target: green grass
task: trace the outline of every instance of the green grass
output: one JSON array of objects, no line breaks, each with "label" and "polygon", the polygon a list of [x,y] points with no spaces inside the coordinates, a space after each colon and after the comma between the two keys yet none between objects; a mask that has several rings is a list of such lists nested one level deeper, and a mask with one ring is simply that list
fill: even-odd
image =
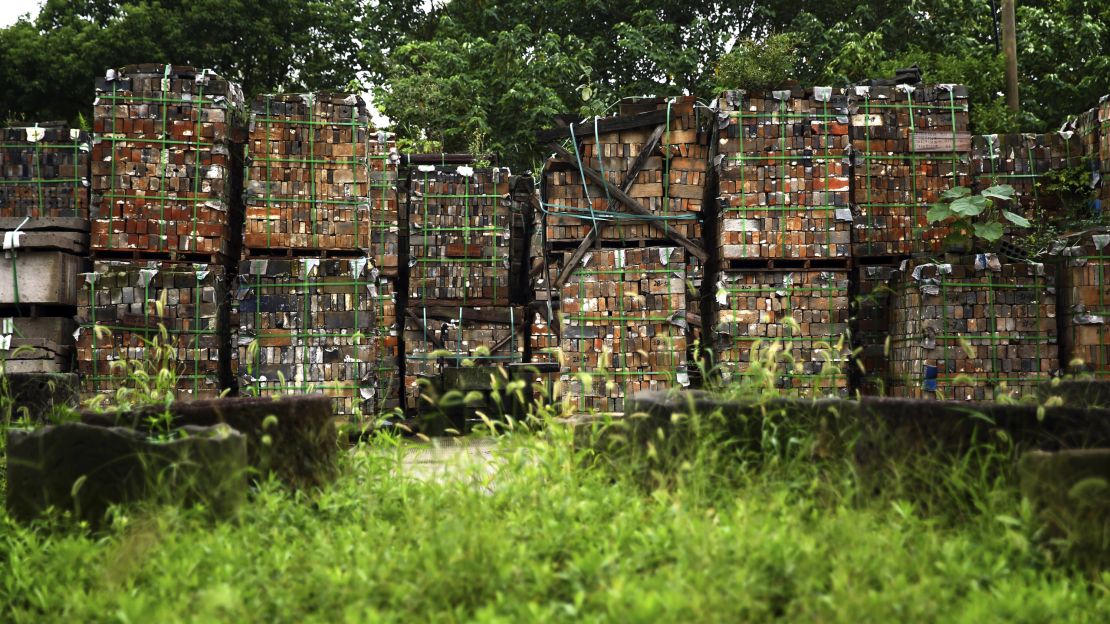
[{"label": "green grass", "polygon": [[863,495],[852,467],[837,461],[817,463],[800,451],[738,452],[707,434],[677,446],[658,441],[648,449],[606,455],[575,446],[566,431],[552,427],[541,433],[517,433],[496,440],[493,468],[462,462],[444,478],[419,481],[404,466],[405,445],[383,438],[345,454],[340,481],[313,496],[290,493],[273,484],[261,486],[235,522],[215,523],[194,512],[168,508],[122,511],[108,532],[96,536],[66,526],[23,527],[0,519],[0,621],[398,621],[615,621],[619,622],[806,621],[883,622],[922,621],[1110,622],[1110,574],[1093,576],[1056,562],[1035,542],[1035,530],[1008,478],[970,467],[936,477],[945,484],[931,489],[920,480],[892,479],[889,490]]}]

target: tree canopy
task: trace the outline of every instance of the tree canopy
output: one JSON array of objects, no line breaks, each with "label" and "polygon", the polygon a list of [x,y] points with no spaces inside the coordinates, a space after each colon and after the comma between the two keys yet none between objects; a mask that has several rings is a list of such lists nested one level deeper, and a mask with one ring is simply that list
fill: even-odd
[{"label": "tree canopy", "polygon": [[988,0],[876,0],[865,3],[831,0],[772,3],[743,0],[479,0],[427,3],[416,0],[47,0],[40,15],[0,30],[0,114],[10,120],[76,119],[91,109],[93,79],[109,67],[142,62],[168,62],[208,67],[242,84],[248,95],[281,90],[356,89],[373,92],[376,104],[413,148],[434,145],[449,151],[475,149],[501,152],[513,166],[531,166],[537,156],[530,137],[557,113],[600,114],[622,96],[691,93],[708,99],[721,87],[718,60],[736,46],[783,32],[797,45],[792,66],[780,79],[832,86],[891,74],[896,67],[919,64],[929,81],[967,83],[972,91],[972,123],[977,132],[1050,130],[1110,91],[1110,4],[1099,0],[1020,0],[1018,9],[1019,61],[1023,113],[1015,118],[1002,101],[1003,66],[996,39],[995,3]]}]

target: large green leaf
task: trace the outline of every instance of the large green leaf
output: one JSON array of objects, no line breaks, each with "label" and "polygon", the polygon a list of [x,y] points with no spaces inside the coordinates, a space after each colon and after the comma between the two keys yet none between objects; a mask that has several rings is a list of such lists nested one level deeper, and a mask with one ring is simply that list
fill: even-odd
[{"label": "large green leaf", "polygon": [[1004,184],[1002,185],[995,185],[988,188],[981,192],[981,195],[986,198],[1008,201],[1012,199],[1015,193],[1015,189],[1010,185]]},{"label": "large green leaf", "polygon": [[1022,216],[1006,210],[1002,210],[1002,213],[1005,218],[1013,224],[1023,228],[1031,227],[1031,222]]},{"label": "large green leaf", "polygon": [[955,213],[962,216],[976,216],[982,213],[987,207],[987,200],[980,196],[967,196],[953,201],[951,205],[951,210]]},{"label": "large green leaf", "polygon": [[942,199],[957,199],[971,195],[971,190],[966,187],[955,187],[944,192],[941,196]]},{"label": "large green leaf", "polygon": [[974,232],[976,236],[985,240],[992,242],[999,240],[1004,233],[1004,229],[1001,223],[995,222],[983,224],[974,224]]},{"label": "large green leaf", "polygon": [[936,203],[931,206],[926,215],[929,223],[938,223],[954,215],[953,213],[948,205],[943,203]]}]

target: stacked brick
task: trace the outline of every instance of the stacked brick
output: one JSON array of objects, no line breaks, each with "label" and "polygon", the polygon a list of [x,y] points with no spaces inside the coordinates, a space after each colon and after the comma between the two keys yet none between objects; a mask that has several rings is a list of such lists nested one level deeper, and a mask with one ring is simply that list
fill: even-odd
[{"label": "stacked brick", "polygon": [[[165,261],[99,260],[93,263],[92,271],[83,275],[79,286],[77,314],[77,366],[85,392],[110,394],[127,383],[130,368],[140,366],[149,373],[168,362],[176,374],[176,394],[181,399],[210,398],[218,396],[229,383],[230,367],[223,357],[228,339],[227,277],[222,266]],[[158,357],[156,345],[171,352],[167,361]]]},{"label": "stacked brick", "polygon": [[849,312],[848,273],[846,269],[745,269],[723,272],[717,285],[718,317],[716,331],[718,360],[724,380],[734,380],[757,371],[774,378],[775,386],[791,394],[813,396],[845,393],[848,385],[847,363],[851,347],[848,334]]},{"label": "stacked brick", "polygon": [[466,307],[447,302],[441,306],[408,307],[405,322],[405,405],[411,410],[427,409],[430,405],[424,397],[435,397],[439,393],[438,384],[446,368],[469,367],[484,367],[493,372],[496,367],[521,361],[523,350],[522,337],[528,318],[519,306]]},{"label": "stacked brick", "polygon": [[980,401],[1028,395],[1057,371],[1058,363],[1055,278],[1041,263],[1003,263],[994,254],[982,254],[949,264],[906,261],[892,280],[890,373],[891,395],[906,397],[934,396],[947,399]]},{"label": "stacked brick", "polygon": [[631,249],[596,250],[587,254],[561,290],[561,346],[566,362],[561,380],[568,400],[577,411],[622,411],[625,397],[642,390],[655,390],[687,385],[686,261],[684,249],[675,247],[648,247]]},{"label": "stacked brick", "polygon": [[410,260],[409,299],[412,305],[433,305],[440,301],[458,301],[462,305],[506,305],[510,298],[510,240],[513,214],[506,169],[475,170],[470,167],[439,167],[425,166],[413,173],[409,185],[410,198],[408,219]]},{"label": "stacked brick", "polygon": [[384,399],[375,395],[379,388],[390,385],[377,380],[383,366],[382,341],[377,340],[374,331],[379,325],[378,312],[396,314],[391,305],[382,306],[373,268],[365,257],[336,259],[298,258],[245,259],[240,265],[237,296],[239,368],[240,393],[258,396],[320,392],[333,397],[337,414],[349,418],[368,415]]},{"label": "stacked brick", "polygon": [[852,256],[860,258],[937,252],[946,232],[929,224],[926,217],[927,209],[949,188],[968,185],[970,140],[967,89],[961,86],[900,85],[896,87],[855,87],[850,129],[851,144],[855,161],[853,186],[854,224]]},{"label": "stacked brick", "polygon": [[1046,134],[977,135],[973,137],[970,162],[973,190],[978,191],[997,184],[1007,184],[1015,188],[1015,202],[1006,208],[1033,220],[1054,220],[1071,215],[1062,214],[1065,207],[1058,196],[1045,192],[1040,182],[1041,177],[1052,171],[1065,169],[1081,164],[1083,156],[1081,141],[1070,131]]},{"label": "stacked brick", "polygon": [[238,86],[210,73],[183,66],[141,65],[109,71],[103,80],[98,80],[93,122],[92,173],[92,249],[98,256],[141,257],[157,254],[168,259],[210,262],[229,253],[232,188],[231,142],[242,111],[242,96]]},{"label": "stacked brick", "polygon": [[0,354],[7,372],[66,372],[71,371],[74,351],[73,316],[75,312],[77,275],[83,268],[88,247],[88,189],[89,139],[87,133],[56,124],[42,124],[29,127],[0,128],[0,230],[3,252],[0,262]]},{"label": "stacked brick", "polygon": [[[693,97],[626,100],[620,104],[620,116],[596,120],[598,129],[605,122],[653,111],[664,112],[659,125],[664,126],[657,147],[651,152],[628,188],[627,194],[652,213],[654,222],[690,238],[701,238],[700,220],[708,155],[708,142],[699,129],[704,120]],[[602,241],[662,240],[664,235],[620,206],[604,188],[589,179],[584,180],[577,166],[552,161],[545,172],[545,197],[549,214],[546,223],[546,241],[554,243],[577,243],[587,236],[597,223]],[[626,182],[625,176],[656,129],[655,125],[644,125],[612,132],[595,131],[594,122],[572,125],[581,164],[602,174],[609,183],[619,188]]]},{"label": "stacked brick", "polygon": [[407,189],[408,287],[404,329],[406,408],[416,410],[427,407],[420,398],[440,379],[445,368],[465,366],[495,366],[521,361],[528,318],[522,308],[512,305],[518,300],[512,266],[512,231],[520,216],[519,205],[510,192],[509,170],[502,168],[478,168],[468,165],[419,165],[409,169]]},{"label": "stacked brick", "polygon": [[400,224],[396,188],[399,156],[389,135],[375,131],[362,98],[348,93],[259,95],[251,104],[244,188],[244,233],[237,294],[239,383],[241,392],[259,395],[323,392],[333,397],[337,416],[353,424],[363,424],[376,415],[399,406],[397,279],[400,257]]},{"label": "stacked brick", "polygon": [[125,381],[126,367],[158,365],[153,347],[161,343],[176,355],[178,398],[214,397],[231,385],[230,313],[227,297],[230,253],[238,235],[233,217],[238,205],[235,148],[242,125],[243,99],[239,87],[208,71],[184,66],[153,64],[110,70],[97,83],[93,114],[90,211],[92,271],[79,277],[77,364],[85,393],[110,393]]},{"label": "stacked brick", "polygon": [[1062,279],[1060,300],[1063,332],[1061,339],[1063,352],[1061,360],[1069,372],[1087,374],[1099,379],[1110,379],[1110,229],[1104,228],[1083,234],[1077,242],[1063,251]]},{"label": "stacked brick", "polygon": [[395,271],[397,264],[398,217],[393,189],[396,182],[396,155],[391,137],[373,131],[364,101],[354,94],[304,94],[262,95],[253,100],[248,139],[248,164],[246,176],[244,245],[252,255],[266,256],[268,249],[288,249],[306,253],[340,250],[373,250]]},{"label": "stacked brick", "polygon": [[89,138],[86,132],[59,125],[44,125],[31,127],[13,127],[0,129],[0,203],[2,218],[53,218],[88,219],[88,192]]},{"label": "stacked brick", "polygon": [[759,93],[727,92],[719,99],[719,108],[728,122],[719,132],[721,156],[719,199],[720,206],[719,237],[721,256],[723,260],[743,260],[753,258],[847,258],[851,251],[850,174],[848,124],[848,100],[843,91],[820,87]]}]

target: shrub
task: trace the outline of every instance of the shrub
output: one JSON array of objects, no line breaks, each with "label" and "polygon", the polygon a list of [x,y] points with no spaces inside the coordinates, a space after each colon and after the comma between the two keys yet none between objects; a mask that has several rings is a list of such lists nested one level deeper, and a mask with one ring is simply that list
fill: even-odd
[{"label": "shrub", "polygon": [[716,68],[715,76],[718,87],[723,90],[735,89],[756,90],[765,90],[781,84],[792,76],[796,65],[796,50],[799,43],[798,36],[794,33],[781,33],[771,35],[763,39],[750,39],[738,42],[733,49],[721,58]]}]

